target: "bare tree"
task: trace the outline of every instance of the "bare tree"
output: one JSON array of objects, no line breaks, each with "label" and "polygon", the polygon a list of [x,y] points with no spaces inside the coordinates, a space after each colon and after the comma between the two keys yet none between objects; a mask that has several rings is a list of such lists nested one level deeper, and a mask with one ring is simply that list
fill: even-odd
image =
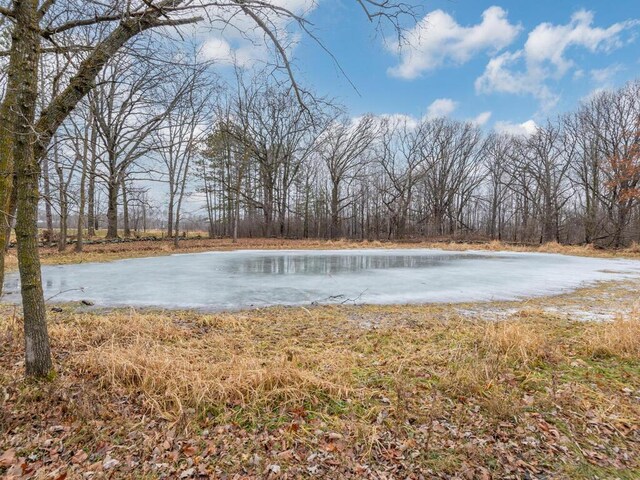
[{"label": "bare tree", "polygon": [[375,139],[380,129],[380,122],[376,122],[373,116],[367,115],[352,122],[345,119],[341,119],[330,123],[326,132],[319,138],[320,150],[320,155],[328,171],[331,191],[331,229],[330,234],[331,238],[337,238],[341,233],[341,215],[344,210],[352,206],[354,198],[350,188],[353,182],[360,174],[369,160],[367,153]]},{"label": "bare tree", "polygon": [[488,220],[488,233],[491,239],[503,240],[503,228],[505,221],[504,214],[505,206],[509,193],[509,187],[512,180],[507,170],[509,159],[512,155],[513,141],[508,135],[491,134],[486,141],[486,160],[489,213]]},{"label": "bare tree", "polygon": [[[147,0],[115,3],[79,0],[60,2],[49,0],[14,0],[9,7],[0,3],[0,15],[11,20],[13,32],[7,69],[8,77],[4,96],[0,110],[0,271],[4,278],[4,254],[14,172],[16,177],[16,229],[25,329],[26,370],[29,375],[44,376],[52,369],[38,251],[37,215],[39,192],[40,164],[57,129],[82,99],[94,88],[96,78],[108,62],[133,38],[154,28],[173,27],[203,21],[205,12],[210,20],[218,19],[228,24],[236,14],[243,14],[252,20],[274,44],[284,68],[293,79],[289,58],[269,20],[269,13],[293,20],[308,31],[305,19],[282,7],[255,0],[235,1],[221,6],[216,2],[185,0]],[[77,55],[78,62],[67,62],[64,87],[37,116],[36,110],[39,91],[38,75],[41,58],[48,55]],[[398,26],[397,16],[407,11],[403,4],[362,0],[360,3],[370,20],[387,19]],[[90,42],[78,44],[73,32],[94,26],[96,34]],[[293,80],[294,91],[299,94],[297,83]]]},{"label": "bare tree", "polygon": [[385,119],[379,145],[380,151],[379,158],[384,180],[378,187],[381,191],[381,199],[389,213],[388,237],[403,237],[416,186],[426,173],[425,168],[426,157],[422,153],[422,146],[424,130],[430,125],[426,122],[421,122],[415,126],[405,119],[396,120],[392,119]]},{"label": "bare tree", "polygon": [[193,65],[182,70],[179,78],[166,87],[171,90],[166,96],[170,103],[179,98],[175,105],[167,105],[166,114],[154,133],[156,145],[166,173],[168,186],[168,205],[167,232],[169,236],[174,238],[174,245],[178,247],[181,208],[184,199],[192,161],[197,154],[199,145],[206,134],[212,107],[210,99],[213,87],[212,83],[206,79],[207,65]]}]

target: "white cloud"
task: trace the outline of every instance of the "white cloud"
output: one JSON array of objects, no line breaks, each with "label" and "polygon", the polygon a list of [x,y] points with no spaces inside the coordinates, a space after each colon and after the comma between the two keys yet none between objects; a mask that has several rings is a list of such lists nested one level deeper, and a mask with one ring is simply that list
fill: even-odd
[{"label": "white cloud", "polygon": [[406,45],[394,45],[393,50],[399,57],[400,61],[399,65],[389,69],[389,74],[396,77],[407,79],[414,79],[426,71],[433,70],[447,63],[462,64],[468,61],[477,54],[484,51],[496,52],[512,43],[522,27],[510,23],[507,18],[507,12],[500,7],[492,6],[485,10],[482,15],[482,21],[475,25],[466,27],[458,24],[454,18],[442,10],[433,11],[416,24],[406,35]]},{"label": "white cloud", "polygon": [[605,28],[593,26],[594,16],[592,12],[581,10],[573,14],[568,24],[556,25],[549,23],[543,23],[534,28],[529,34],[523,49],[513,52],[506,52],[496,56],[489,61],[484,72],[475,82],[476,92],[481,93],[499,92],[515,94],[529,94],[540,100],[543,109],[547,110],[555,105],[560,97],[551,90],[548,84],[550,80],[559,80],[574,68],[574,78],[579,78],[584,74],[568,55],[573,48],[581,48],[593,53],[602,52],[609,52],[633,40],[633,36],[625,38],[624,33],[640,25],[639,20],[629,20],[615,23]]},{"label": "white cloud", "polygon": [[233,63],[233,52],[231,46],[226,40],[219,38],[210,38],[203,43],[202,50],[202,55],[209,60],[212,60],[218,63]]},{"label": "white cloud", "polygon": [[506,52],[490,60],[487,65],[484,72],[475,82],[475,88],[478,93],[492,93],[496,92],[514,94],[529,94],[541,101],[544,109],[549,109],[557,103],[559,99],[544,82],[544,78],[527,70],[518,70],[515,66],[522,65],[525,60],[523,50],[515,52]]},{"label": "white cloud", "polygon": [[426,118],[446,117],[453,113],[458,107],[458,102],[448,98],[440,98],[431,103],[427,109]]},{"label": "white cloud", "polygon": [[593,26],[594,16],[593,12],[581,10],[572,15],[569,23],[565,25],[555,25],[548,23],[543,23],[537,26],[529,35],[524,48],[528,62],[538,65],[548,62],[554,66],[556,70],[555,74],[563,76],[575,63],[566,57],[565,53],[571,47],[582,47],[593,53],[600,52],[609,52],[623,45],[624,41],[621,35],[623,31],[638,25],[638,21],[631,20],[615,23],[606,28],[597,27]]},{"label": "white cloud", "polygon": [[480,127],[485,125],[490,119],[492,115],[492,112],[488,111],[481,113],[472,119],[471,120],[472,123]]},{"label": "white cloud", "polygon": [[539,126],[533,120],[529,120],[519,124],[505,121],[500,121],[496,123],[494,128],[496,132],[500,133],[504,133],[514,135],[530,136],[535,133]]},{"label": "white cloud", "polygon": [[[243,67],[248,67],[257,62],[265,62],[274,60],[273,46],[263,31],[256,24],[254,20],[240,12],[237,6],[222,7],[218,6],[210,12],[213,17],[211,22],[203,22],[198,28],[197,33],[201,43],[201,53],[204,58],[225,65],[236,64]],[[282,14],[278,15],[266,8],[257,12],[289,53],[294,49],[300,37],[296,24],[289,16]],[[314,10],[317,4],[317,0],[271,0],[270,4],[283,8],[297,16],[304,17]],[[203,26],[212,23],[226,26],[222,29],[213,29]]]},{"label": "white cloud", "polygon": [[579,103],[587,103],[591,101],[596,98],[600,94],[611,90],[605,86],[601,86],[595,88],[589,92],[585,95],[581,97]]},{"label": "white cloud", "polygon": [[618,73],[624,69],[623,65],[616,64],[600,69],[593,69],[589,72],[590,76],[594,83],[601,87],[611,86],[613,80],[617,73]]}]

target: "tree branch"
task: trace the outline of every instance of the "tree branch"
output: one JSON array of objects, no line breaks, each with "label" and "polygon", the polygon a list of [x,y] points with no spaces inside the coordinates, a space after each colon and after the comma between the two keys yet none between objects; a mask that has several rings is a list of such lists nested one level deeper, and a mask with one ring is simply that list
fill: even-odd
[{"label": "tree branch", "polygon": [[[98,74],[115,53],[126,43],[137,34],[155,27],[181,25],[201,20],[200,17],[170,20],[159,20],[160,13],[153,11],[147,11],[147,16],[134,19],[130,18],[123,20],[109,35],[94,48],[92,52],[80,65],[77,72],[71,79],[67,87],[43,110],[39,119],[36,124],[36,130],[39,135],[36,147],[36,157],[40,158],[45,154],[46,148],[56,130],[77,104],[93,87]],[[175,0],[166,0],[162,3],[175,3]]]}]

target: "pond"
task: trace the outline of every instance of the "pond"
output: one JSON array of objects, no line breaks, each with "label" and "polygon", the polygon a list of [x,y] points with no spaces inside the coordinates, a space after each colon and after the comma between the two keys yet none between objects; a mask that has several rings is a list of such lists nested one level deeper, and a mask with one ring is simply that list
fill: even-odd
[{"label": "pond", "polygon": [[[45,297],[50,302],[89,300],[99,306],[151,306],[171,308],[193,308],[211,310],[234,309],[275,305],[307,305],[319,303],[370,304],[461,302],[517,299],[563,293],[594,282],[640,276],[640,260],[604,259],[549,254],[475,251],[457,252],[426,249],[397,249],[391,250],[278,251],[256,250],[186,254],[122,260],[104,263],[92,263],[42,267]],[[7,275],[5,300],[19,302],[19,280],[16,272]]]}]

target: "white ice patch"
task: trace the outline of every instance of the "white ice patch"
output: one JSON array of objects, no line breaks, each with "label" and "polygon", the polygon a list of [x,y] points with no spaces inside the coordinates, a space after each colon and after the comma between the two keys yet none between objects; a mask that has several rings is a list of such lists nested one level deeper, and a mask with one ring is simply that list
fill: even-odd
[{"label": "white ice patch", "polygon": [[[177,255],[123,260],[105,263],[93,263],[42,267],[46,299],[54,297],[56,302],[89,300],[100,306],[153,306],[171,308],[233,309],[274,305],[308,305],[312,303],[362,303],[379,304],[410,303],[447,303],[518,299],[564,293],[594,282],[640,277],[640,260],[606,259],[537,253],[408,249],[386,250],[369,250],[293,251],[254,250]],[[19,301],[19,281],[16,274],[8,274],[5,290],[9,301]]]}]

